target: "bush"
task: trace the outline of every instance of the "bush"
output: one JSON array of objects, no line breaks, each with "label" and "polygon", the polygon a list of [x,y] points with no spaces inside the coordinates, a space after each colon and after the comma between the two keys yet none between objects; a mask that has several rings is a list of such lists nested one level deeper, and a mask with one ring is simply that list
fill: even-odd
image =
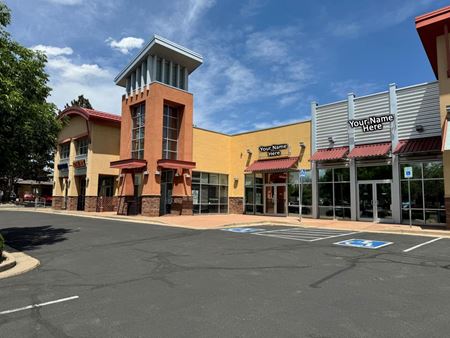
[{"label": "bush", "polygon": [[0,261],[1,259],[1,258],[4,246],[4,239],[2,235],[0,233]]}]

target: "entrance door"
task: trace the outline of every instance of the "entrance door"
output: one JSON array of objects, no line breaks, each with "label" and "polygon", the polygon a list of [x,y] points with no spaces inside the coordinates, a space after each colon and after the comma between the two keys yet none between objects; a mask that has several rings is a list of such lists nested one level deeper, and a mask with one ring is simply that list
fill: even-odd
[{"label": "entrance door", "polygon": [[379,222],[388,222],[392,221],[392,203],[391,180],[383,180],[381,181],[358,182],[359,209],[358,214],[360,220],[365,220]]},{"label": "entrance door", "polygon": [[82,211],[85,209],[85,205],[86,185],[86,178],[84,175],[83,177],[79,177],[79,190],[77,202],[77,210]]},{"label": "entrance door", "polygon": [[174,171],[172,170],[163,170],[161,174],[161,191],[160,210],[160,214],[162,215],[171,213],[172,197],[173,182],[174,176]]},{"label": "entrance door", "polygon": [[286,185],[283,184],[277,185],[270,184],[272,185],[265,185],[265,213],[275,215],[286,215]]}]

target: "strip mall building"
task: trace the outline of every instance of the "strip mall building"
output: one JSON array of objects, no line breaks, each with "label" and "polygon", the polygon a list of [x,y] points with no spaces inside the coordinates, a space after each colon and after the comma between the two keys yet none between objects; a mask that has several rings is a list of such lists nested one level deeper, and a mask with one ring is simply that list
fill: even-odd
[{"label": "strip mall building", "polygon": [[[120,214],[142,214],[147,216],[234,213],[281,215],[298,215],[300,202],[303,215],[316,218],[342,219],[441,226],[450,223],[450,140],[447,136],[447,111],[450,104],[450,53],[448,31],[450,20],[450,6],[416,18],[416,27],[438,81],[399,88],[394,84],[386,86],[386,91],[361,97],[351,94],[340,101],[326,104],[311,103],[311,120],[272,128],[231,135],[193,127],[193,94],[189,92],[189,75],[204,62],[201,55],[156,35],[124,69],[115,79],[116,84],[124,88],[121,121],[105,113],[69,108],[60,115],[71,119],[63,131],[55,161],[54,208],[100,210],[107,190],[112,205],[106,210],[116,210]],[[66,149],[76,148],[81,139],[86,139],[87,157],[83,163]],[[104,156],[101,167],[89,156]],[[95,139],[106,141],[106,146],[96,146]],[[100,121],[103,128],[91,127]],[[116,123],[120,123],[120,138]]]}]

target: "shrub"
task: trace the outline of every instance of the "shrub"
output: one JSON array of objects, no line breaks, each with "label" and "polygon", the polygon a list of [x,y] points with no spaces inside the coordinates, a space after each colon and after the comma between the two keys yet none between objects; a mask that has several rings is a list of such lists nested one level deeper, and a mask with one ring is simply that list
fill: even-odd
[{"label": "shrub", "polygon": [[1,256],[3,251],[4,245],[4,239],[2,235],[0,233],[0,259],[1,261]]}]

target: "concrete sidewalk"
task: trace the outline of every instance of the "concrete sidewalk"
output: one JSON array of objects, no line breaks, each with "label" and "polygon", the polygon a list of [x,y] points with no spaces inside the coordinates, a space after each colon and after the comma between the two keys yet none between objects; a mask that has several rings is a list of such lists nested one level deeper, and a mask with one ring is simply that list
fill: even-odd
[{"label": "concrete sidewalk", "polygon": [[390,224],[355,221],[332,220],[303,218],[301,223],[297,217],[283,217],[236,214],[212,215],[178,216],[167,215],[159,217],[133,216],[126,216],[118,215],[114,212],[94,212],[54,210],[50,208],[27,208],[1,207],[0,210],[31,212],[37,212],[55,214],[69,215],[73,216],[106,219],[129,222],[156,224],[161,225],[187,228],[199,230],[216,229],[227,227],[240,226],[252,226],[273,224],[276,225],[310,227],[370,232],[405,234],[436,237],[446,237],[450,238],[450,231],[444,228],[440,229],[423,228],[419,226],[412,226],[401,224]]}]

